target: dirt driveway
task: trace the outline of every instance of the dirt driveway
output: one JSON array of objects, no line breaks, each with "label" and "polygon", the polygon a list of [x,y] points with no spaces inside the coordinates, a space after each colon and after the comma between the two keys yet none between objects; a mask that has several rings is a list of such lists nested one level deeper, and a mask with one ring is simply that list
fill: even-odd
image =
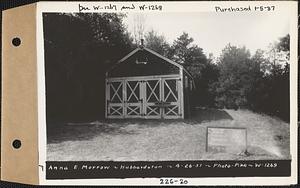
[{"label": "dirt driveway", "polygon": [[[265,159],[289,159],[289,124],[278,119],[244,110],[213,110],[203,112],[199,115],[200,119],[176,121],[174,120],[169,121],[153,120],[129,120],[99,121],[90,123],[68,124],[63,124],[59,125],[47,132],[47,160],[52,161],[106,161],[110,160],[119,161],[138,161],[179,160],[242,160]],[[243,155],[223,153],[209,152],[205,152],[206,140],[206,126],[225,127],[246,127],[248,134],[248,155]]]}]

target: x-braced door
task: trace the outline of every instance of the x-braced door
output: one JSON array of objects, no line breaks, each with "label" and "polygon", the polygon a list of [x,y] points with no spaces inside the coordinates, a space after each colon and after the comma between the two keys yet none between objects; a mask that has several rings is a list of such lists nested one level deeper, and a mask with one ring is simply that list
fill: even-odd
[{"label": "x-braced door", "polygon": [[156,79],[154,80],[146,80],[144,83],[145,88],[144,89],[145,94],[144,103],[145,109],[144,107],[145,114],[145,118],[155,119],[162,118],[162,109],[159,103],[161,100],[161,79]]},{"label": "x-braced door", "polygon": [[124,116],[124,104],[123,85],[124,80],[110,80],[107,82],[106,89],[106,103],[107,101],[106,107],[107,105],[106,110],[107,110],[106,114],[108,118],[123,118]]},{"label": "x-braced door", "polygon": [[138,80],[126,80],[124,81],[125,87],[125,93],[124,91],[126,101],[125,102],[125,116],[128,118],[134,118],[141,117],[142,115],[142,102],[143,102],[141,94],[142,93],[141,89],[141,84],[142,82]]},{"label": "x-braced door", "polygon": [[181,79],[176,77],[177,78],[162,78],[154,80],[145,80],[145,98],[144,102],[145,110],[145,114],[146,118],[159,118],[170,119],[183,118],[182,113],[182,98],[181,87],[182,89],[181,83],[182,85]]},{"label": "x-braced door", "polygon": [[134,77],[119,79],[112,78],[107,80],[106,97],[107,102],[106,113],[106,118],[138,118],[157,119],[161,118],[168,119],[183,118],[183,106],[182,81],[179,76],[175,77],[157,77],[159,78],[148,77],[136,78]]},{"label": "x-braced door", "polygon": [[169,119],[173,119],[182,117],[182,109],[180,97],[181,95],[181,81],[180,79],[172,78],[166,78],[162,79],[162,103],[164,104],[163,111],[162,109],[163,118]]},{"label": "x-braced door", "polygon": [[106,111],[107,109],[106,116],[109,118],[133,118],[142,117],[142,106],[143,100],[141,94],[142,93],[141,89],[141,84],[142,82],[138,80],[128,80],[108,79],[106,89],[106,96],[107,104]]}]

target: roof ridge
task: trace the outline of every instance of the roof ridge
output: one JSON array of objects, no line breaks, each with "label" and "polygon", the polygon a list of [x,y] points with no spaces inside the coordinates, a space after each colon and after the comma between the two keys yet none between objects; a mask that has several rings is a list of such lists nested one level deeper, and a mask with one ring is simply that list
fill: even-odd
[{"label": "roof ridge", "polygon": [[138,47],[125,56],[112,66],[107,72],[111,71],[113,69],[119,64],[123,62],[136,53],[141,50],[145,50],[162,59],[178,67],[178,68],[182,68],[192,79],[193,77],[186,68],[182,65],[156,52],[155,51],[148,48],[144,46],[140,47],[140,46]]}]

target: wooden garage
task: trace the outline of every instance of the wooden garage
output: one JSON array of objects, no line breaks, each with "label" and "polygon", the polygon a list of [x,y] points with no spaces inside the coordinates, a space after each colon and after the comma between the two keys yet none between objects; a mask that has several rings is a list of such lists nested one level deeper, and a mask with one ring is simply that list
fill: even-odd
[{"label": "wooden garage", "polygon": [[194,83],[191,74],[181,65],[143,46],[140,46],[120,60],[106,72],[106,118],[134,118],[157,119],[182,119],[187,117],[190,115],[191,105],[190,100],[192,91],[194,88]]}]

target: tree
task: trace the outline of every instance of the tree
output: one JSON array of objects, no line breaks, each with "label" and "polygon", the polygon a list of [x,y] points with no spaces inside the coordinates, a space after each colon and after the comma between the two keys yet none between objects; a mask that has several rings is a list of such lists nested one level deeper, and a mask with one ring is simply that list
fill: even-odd
[{"label": "tree", "polygon": [[180,36],[173,42],[172,49],[173,60],[181,64],[186,64],[188,60],[189,56],[189,52],[191,45],[191,44],[194,40],[193,38],[189,37],[187,33],[184,32],[181,36]]},{"label": "tree", "polygon": [[279,51],[282,51],[287,52],[288,58],[290,55],[290,35],[288,34],[285,36],[280,38],[278,44],[277,42],[277,47]]},{"label": "tree", "polygon": [[138,13],[134,15],[133,20],[133,33],[134,41],[137,46],[139,45],[141,40],[144,39],[145,26],[146,18],[144,14],[140,14]]},{"label": "tree", "polygon": [[[288,48],[284,48],[281,46],[287,46],[286,37],[279,40],[284,42],[274,43],[273,42],[272,53],[259,50],[252,56],[246,48],[233,46],[229,44],[223,50],[218,65],[220,74],[217,82],[211,84],[211,91],[216,93],[216,102],[219,107],[235,108],[244,107],[256,111],[278,116],[284,120],[289,121],[289,64],[286,60],[282,59],[281,52],[289,53]],[[284,64],[280,63],[283,60]]]},{"label": "tree", "polygon": [[256,74],[259,74],[260,69],[256,62],[251,60],[250,52],[244,47],[237,47],[229,44],[223,49],[218,65],[220,72],[220,76],[217,83],[214,85],[214,89],[217,94],[216,100],[218,104],[218,106],[222,107],[233,108],[243,107],[248,106],[247,95],[250,91],[252,86],[255,81]]},{"label": "tree", "polygon": [[132,50],[132,42],[122,22],[124,15],[121,14],[107,13],[62,14],[52,13],[43,14],[44,24],[45,54],[46,88],[47,95],[46,99],[47,107],[47,121],[82,121],[98,119],[104,116],[105,76],[105,72],[108,67]]},{"label": "tree", "polygon": [[268,95],[266,95],[265,90],[268,85],[265,84],[265,80],[266,72],[267,70],[266,65],[268,61],[264,56],[264,51],[259,49],[255,53],[251,58],[252,65],[251,70],[249,72],[252,79],[252,82],[246,96],[248,105],[249,108],[255,111],[261,111],[258,109],[262,109],[262,106]]},{"label": "tree", "polygon": [[170,55],[174,61],[181,64],[187,69],[188,69],[194,78],[201,77],[201,70],[206,66],[207,62],[207,58],[203,52],[203,49],[196,45],[195,45],[191,43],[195,40],[193,38],[189,37],[189,35],[185,32],[174,41],[172,46]]},{"label": "tree", "polygon": [[193,98],[192,100],[195,106],[206,106],[210,107],[214,106],[215,96],[214,92],[211,92],[210,88],[213,83],[217,81],[219,73],[218,67],[213,63],[213,57],[211,53],[209,58],[207,58],[202,49],[197,45],[193,44],[194,39],[185,32],[175,40],[172,45],[171,50],[170,57],[176,62],[181,64],[190,72],[194,79],[194,82],[196,87],[193,92]]},{"label": "tree", "polygon": [[[133,47],[132,42],[133,42],[130,36],[122,22],[126,14],[106,13],[93,13],[87,14],[83,13],[75,14],[76,18],[77,17],[85,23],[87,23],[89,29],[92,33],[92,40],[86,42],[90,43],[90,45],[95,47],[95,52],[90,54],[97,56],[98,61],[103,59],[106,62],[111,61],[109,62],[114,62],[120,59],[125,54],[131,51]],[[97,53],[96,51],[101,51],[105,51],[105,53]],[[119,53],[115,53],[117,50]]]},{"label": "tree", "polygon": [[145,34],[145,46],[152,50],[153,50],[158,53],[166,57],[168,57],[170,50],[170,46],[167,42],[164,36],[159,34],[153,30],[151,30]]},{"label": "tree", "polygon": [[265,54],[267,60],[268,60],[267,68],[267,73],[272,74],[281,74],[281,72],[288,63],[289,65],[290,52],[289,48],[290,42],[289,43],[290,39],[289,34],[286,35],[286,36],[279,38],[279,41],[276,41],[270,44]]},{"label": "tree", "polygon": [[289,77],[290,73],[289,69],[290,47],[289,49],[290,40],[289,33],[285,36],[278,39],[280,40],[271,44],[269,49],[266,54],[266,58],[270,63],[268,74],[265,75],[262,84],[265,87],[261,87],[261,93],[263,93],[265,97],[262,100],[262,104],[259,109],[270,114],[278,116],[287,121],[289,121],[289,117],[290,111],[289,112],[290,105],[289,107],[290,101],[289,84]]}]

